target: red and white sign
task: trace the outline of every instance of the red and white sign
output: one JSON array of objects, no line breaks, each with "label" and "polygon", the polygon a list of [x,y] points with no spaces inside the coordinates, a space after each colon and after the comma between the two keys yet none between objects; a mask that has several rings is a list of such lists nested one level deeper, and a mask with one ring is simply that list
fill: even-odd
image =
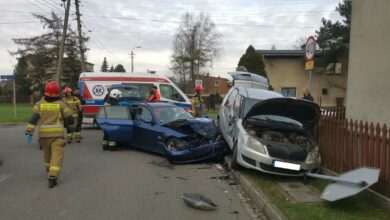
[{"label": "red and white sign", "polygon": [[305,55],[306,61],[309,61],[314,59],[315,52],[316,48],[316,44],[315,39],[313,36],[311,36],[307,39],[305,47]]}]

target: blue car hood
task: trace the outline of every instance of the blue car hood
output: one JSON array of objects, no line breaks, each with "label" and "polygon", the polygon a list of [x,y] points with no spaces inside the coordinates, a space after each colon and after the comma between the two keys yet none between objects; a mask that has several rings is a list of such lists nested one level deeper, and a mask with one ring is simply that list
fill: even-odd
[{"label": "blue car hood", "polygon": [[189,135],[197,134],[201,136],[206,138],[211,139],[215,138],[218,134],[219,133],[217,128],[213,120],[206,118],[195,118],[191,119],[181,119],[168,123],[163,126],[168,127],[182,133]]}]

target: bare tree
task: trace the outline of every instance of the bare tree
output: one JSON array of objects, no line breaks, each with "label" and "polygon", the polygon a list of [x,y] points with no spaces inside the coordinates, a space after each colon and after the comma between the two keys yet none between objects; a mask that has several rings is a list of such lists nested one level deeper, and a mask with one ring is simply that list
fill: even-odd
[{"label": "bare tree", "polygon": [[307,38],[303,36],[302,36],[295,40],[295,44],[294,42],[293,48],[297,50],[301,50],[306,43]]},{"label": "bare tree", "polygon": [[215,24],[208,15],[201,13],[197,16],[187,13],[182,16],[182,22],[178,28],[173,41],[173,53],[171,57],[171,69],[184,86],[194,82],[198,75],[200,75],[203,68],[212,67],[214,59],[219,56],[221,49],[220,44],[221,34],[217,32]]}]

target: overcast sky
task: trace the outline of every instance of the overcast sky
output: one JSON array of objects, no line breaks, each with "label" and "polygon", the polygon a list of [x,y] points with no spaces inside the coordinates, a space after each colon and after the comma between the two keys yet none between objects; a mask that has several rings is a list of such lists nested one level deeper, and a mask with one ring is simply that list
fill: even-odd
[{"label": "overcast sky", "polygon": [[[88,61],[95,64],[95,71],[99,71],[103,58],[107,58],[109,65],[123,64],[128,73],[131,69],[131,60],[129,54],[131,49],[138,46],[143,46],[134,50],[136,54],[134,61],[136,72],[144,72],[148,69],[166,75],[170,74],[169,66],[173,37],[182,16],[185,12],[197,13],[204,12],[209,14],[217,26],[217,30],[222,34],[222,55],[216,60],[209,74],[224,77],[228,71],[234,70],[240,57],[251,43],[256,49],[270,49],[273,44],[278,49],[293,49],[298,39],[313,35],[320,26],[322,17],[334,20],[341,19],[334,10],[341,0],[178,0],[80,0],[83,25],[83,30],[90,39],[86,46],[91,49],[87,52]],[[63,15],[64,11],[60,0],[0,0],[0,35],[0,74],[12,74],[16,61],[15,57],[11,57],[8,52],[16,49],[16,45],[12,42],[12,38],[30,37],[42,34],[45,31],[38,20],[34,19],[31,13],[46,15],[53,11]],[[72,0],[70,23],[75,30],[74,0]]]}]

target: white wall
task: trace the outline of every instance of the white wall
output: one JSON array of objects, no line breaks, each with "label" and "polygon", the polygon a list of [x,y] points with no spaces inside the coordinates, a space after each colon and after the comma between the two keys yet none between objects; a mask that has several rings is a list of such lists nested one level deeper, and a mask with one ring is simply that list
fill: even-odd
[{"label": "white wall", "polygon": [[377,0],[373,1],[359,0],[353,0],[352,5],[352,22],[349,67],[349,73],[347,95],[347,117],[349,118],[390,124],[390,0]]}]

